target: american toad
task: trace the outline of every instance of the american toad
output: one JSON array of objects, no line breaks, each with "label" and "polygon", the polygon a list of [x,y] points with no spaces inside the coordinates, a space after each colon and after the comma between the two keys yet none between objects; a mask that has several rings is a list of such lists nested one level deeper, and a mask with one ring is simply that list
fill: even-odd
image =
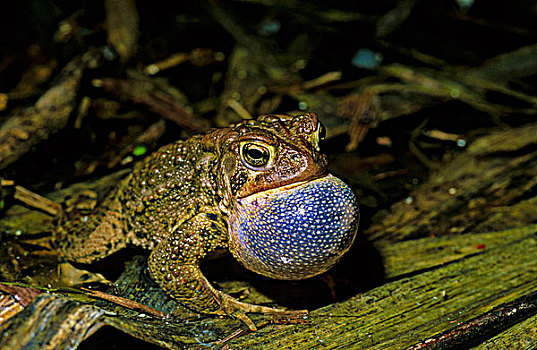
[{"label": "american toad", "polygon": [[163,147],[135,166],[134,170],[99,204],[96,199],[86,198],[86,204],[62,211],[53,230],[55,242],[60,255],[69,260],[81,263],[91,263],[131,244],[151,250],[148,265],[150,276],[173,298],[199,313],[234,316],[246,322],[252,330],[255,326],[245,312],[277,313],[283,310],[243,303],[212,287],[199,269],[201,259],[220,249],[229,249],[235,258],[250,270],[269,277],[281,279],[302,279],[322,273],[334,265],[350,247],[354,239],[359,219],[357,202],[350,188],[337,178],[327,173],[327,157],[320,153],[318,143],[324,136],[324,130],[314,113],[296,116],[282,115],[267,115],[226,128],[217,129]]}]

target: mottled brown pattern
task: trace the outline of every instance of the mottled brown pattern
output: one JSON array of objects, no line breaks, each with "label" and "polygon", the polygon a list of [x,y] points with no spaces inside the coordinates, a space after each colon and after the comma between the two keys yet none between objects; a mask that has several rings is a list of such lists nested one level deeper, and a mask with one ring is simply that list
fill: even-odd
[{"label": "mottled brown pattern", "polygon": [[[199,269],[200,260],[218,249],[229,249],[230,225],[239,210],[238,201],[256,194],[285,188],[286,194],[279,199],[279,213],[285,212],[285,198],[295,184],[305,184],[328,175],[326,156],[320,154],[318,144],[325,131],[314,113],[299,116],[277,115],[262,116],[255,120],[249,120],[227,128],[217,129],[163,147],[135,166],[134,170],[100,203],[88,196],[74,200],[72,205],[66,205],[54,229],[56,245],[61,256],[76,262],[88,263],[108,255],[130,244],[141,246],[152,251],[149,258],[149,272],[153,279],[171,296],[192,309],[204,313],[233,316],[245,321],[252,330],[256,328],[245,312],[277,313],[281,310],[242,303],[213,288]],[[353,240],[357,224],[357,207],[351,191],[350,202],[340,204],[352,206],[346,221],[352,229],[342,234],[346,243],[339,256],[348,249]],[[330,267],[337,260],[333,260],[325,266],[321,263],[318,274]],[[280,278],[293,278],[285,275],[285,268],[281,268]],[[325,197],[331,194],[317,194]]]}]

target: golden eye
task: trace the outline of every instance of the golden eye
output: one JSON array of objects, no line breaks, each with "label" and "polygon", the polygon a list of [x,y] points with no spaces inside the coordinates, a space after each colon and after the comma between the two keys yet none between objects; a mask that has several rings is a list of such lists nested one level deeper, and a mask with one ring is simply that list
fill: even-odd
[{"label": "golden eye", "polygon": [[245,143],[241,149],[241,154],[243,159],[246,163],[248,165],[255,168],[263,167],[268,164],[271,158],[271,153],[269,149],[265,146],[253,143]]}]

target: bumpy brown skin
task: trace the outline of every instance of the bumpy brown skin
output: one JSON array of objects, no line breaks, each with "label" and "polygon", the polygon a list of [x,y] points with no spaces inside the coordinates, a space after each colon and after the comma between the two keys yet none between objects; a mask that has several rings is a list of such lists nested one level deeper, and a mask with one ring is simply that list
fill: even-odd
[{"label": "bumpy brown skin", "polygon": [[[89,263],[106,256],[130,244],[141,246],[152,251],[149,260],[149,270],[152,277],[168,294],[198,312],[234,316],[246,322],[252,330],[256,326],[243,314],[247,312],[277,313],[281,310],[242,303],[212,287],[199,269],[200,260],[218,249],[228,249],[228,217],[235,199],[245,197],[254,193],[320,177],[326,174],[327,158],[319,153],[320,124],[315,113],[292,117],[287,115],[267,115],[226,128],[219,129],[162,147],[136,166],[133,172],[96,207],[96,200],[90,199],[88,208],[76,203],[74,208],[66,208],[54,229],[55,242],[60,254],[69,260],[82,263]],[[244,144],[260,144],[271,152],[270,163],[260,167],[251,166],[245,159]]]}]

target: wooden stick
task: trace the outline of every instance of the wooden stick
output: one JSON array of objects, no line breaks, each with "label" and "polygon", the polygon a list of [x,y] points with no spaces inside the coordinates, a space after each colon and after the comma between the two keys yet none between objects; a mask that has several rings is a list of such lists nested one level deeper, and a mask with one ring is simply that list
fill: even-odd
[{"label": "wooden stick", "polygon": [[61,209],[61,205],[53,201],[28,190],[22,187],[17,185],[15,187],[15,191],[14,198],[32,207],[43,211],[53,216],[58,215]]}]

